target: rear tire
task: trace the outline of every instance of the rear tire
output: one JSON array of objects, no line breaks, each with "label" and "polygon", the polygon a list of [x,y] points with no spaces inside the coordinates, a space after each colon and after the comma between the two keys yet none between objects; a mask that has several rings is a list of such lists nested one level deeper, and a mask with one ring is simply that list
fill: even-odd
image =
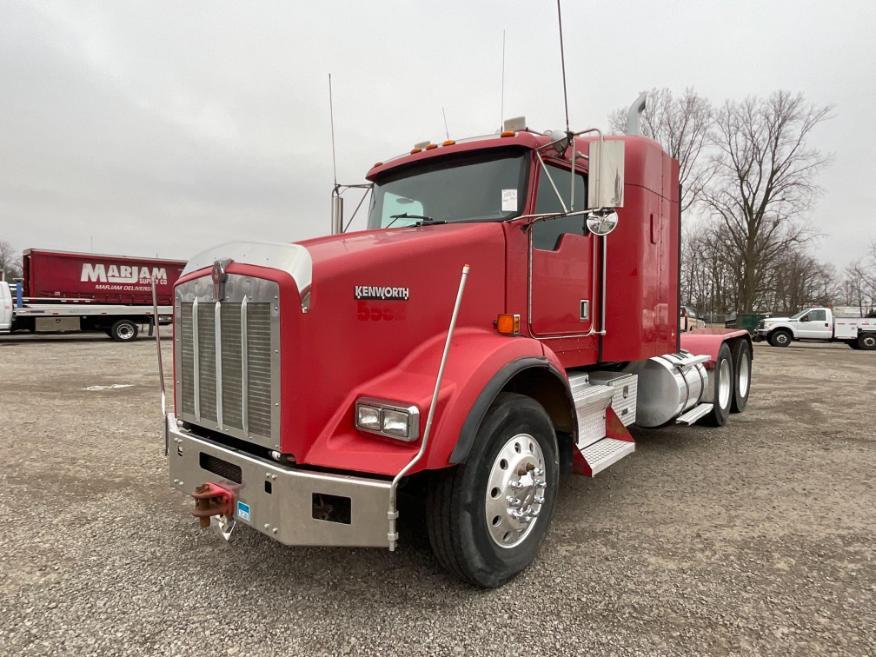
[{"label": "rear tire", "polygon": [[876,333],[862,333],[858,338],[857,344],[859,349],[866,350],[872,350],[876,349]]},{"label": "rear tire", "polygon": [[115,322],[112,326],[109,332],[110,336],[113,340],[124,342],[133,340],[137,337],[139,330],[138,326],[131,320],[123,319]]},{"label": "rear tire", "polygon": [[769,344],[775,347],[787,347],[791,344],[792,336],[790,332],[786,330],[778,330],[769,335]]},{"label": "rear tire", "polygon": [[[495,588],[509,581],[532,563],[548,530],[555,503],[559,474],[558,446],[553,426],[543,407],[533,399],[519,394],[501,393],[489,410],[478,432],[477,438],[465,462],[455,468],[437,473],[427,497],[427,524],[429,539],[436,557],[443,567],[461,579],[481,588]],[[527,522],[516,519],[513,513],[536,514]]]},{"label": "rear tire", "polygon": [[733,395],[730,412],[739,413],[743,412],[747,404],[750,390],[751,380],[751,370],[752,360],[751,347],[746,339],[742,339],[737,341],[734,349],[732,350],[734,355],[734,388]]},{"label": "rear tire", "polygon": [[713,372],[713,409],[705,418],[705,423],[712,426],[724,426],[727,422],[734,395],[734,387],[735,378],[731,350],[727,344],[723,343],[720,348]]}]

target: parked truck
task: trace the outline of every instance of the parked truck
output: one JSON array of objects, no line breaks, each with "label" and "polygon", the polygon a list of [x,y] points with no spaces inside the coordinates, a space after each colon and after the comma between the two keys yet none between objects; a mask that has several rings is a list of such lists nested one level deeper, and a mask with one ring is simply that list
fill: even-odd
[{"label": "parked truck", "polygon": [[859,308],[852,312],[838,312],[826,307],[814,307],[805,309],[789,317],[771,317],[759,320],[755,340],[765,340],[774,347],[787,347],[794,341],[844,342],[854,349],[871,350],[876,349],[876,317],[862,317]]},{"label": "parked truck", "polygon": [[23,252],[23,279],[11,282],[0,282],[0,332],[28,331],[44,333],[60,333],[84,331],[100,331],[119,341],[130,341],[137,337],[140,326],[156,321],[151,291],[153,278],[156,284],[158,321],[169,322],[173,311],[173,286],[181,273],[186,261],[29,249]]},{"label": "parked truck", "polygon": [[486,137],[421,143],[402,155],[375,164],[367,174],[372,190],[367,230],[342,234],[336,211],[334,235],[293,243],[231,242],[192,257],[174,289],[174,409],[164,417],[171,486],[194,499],[194,515],[228,535],[240,523],[288,545],[397,547],[398,491],[422,501],[430,542],[441,565],[474,586],[498,587],[532,563],[551,522],[562,472],[594,477],[636,450],[630,428],[699,423],[720,426],[746,407],[752,368],[751,338],[745,330],[707,329],[679,332],[679,165],[656,142],[637,134],[640,104],[631,110],[629,135],[603,137],[593,131],[536,133],[519,120]]}]

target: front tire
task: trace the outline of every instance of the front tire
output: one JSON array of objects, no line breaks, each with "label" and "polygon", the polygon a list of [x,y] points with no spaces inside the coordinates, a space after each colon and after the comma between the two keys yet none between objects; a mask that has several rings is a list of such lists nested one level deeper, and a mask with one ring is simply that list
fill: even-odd
[{"label": "front tire", "polygon": [[478,432],[477,438],[464,464],[437,474],[427,496],[427,524],[430,543],[440,564],[457,577],[479,587],[494,588],[506,583],[532,563],[547,532],[554,509],[559,478],[559,465],[557,441],[552,424],[543,407],[530,397],[502,392],[489,410]]},{"label": "front tire", "polygon": [[137,338],[139,330],[137,325],[130,320],[124,319],[115,322],[112,326],[109,332],[110,336],[113,340],[124,342],[131,341]]},{"label": "front tire", "polygon": [[769,343],[774,347],[787,347],[791,344],[792,338],[790,332],[783,330],[778,330],[769,335]]},{"label": "front tire", "polygon": [[730,347],[724,342],[720,347],[713,371],[713,409],[705,419],[706,423],[712,426],[722,426],[727,423],[734,395],[735,377],[734,378],[732,355]]},{"label": "front tire", "polygon": [[862,333],[858,339],[858,348],[864,350],[872,350],[876,349],[876,334],[872,333]]}]

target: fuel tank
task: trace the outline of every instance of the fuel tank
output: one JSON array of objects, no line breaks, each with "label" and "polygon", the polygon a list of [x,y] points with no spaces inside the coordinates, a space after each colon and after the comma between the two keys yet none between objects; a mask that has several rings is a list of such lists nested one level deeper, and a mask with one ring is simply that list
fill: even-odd
[{"label": "fuel tank", "polygon": [[707,357],[697,356],[684,352],[653,357],[636,365],[635,371],[638,375],[638,393],[636,415],[636,424],[645,428],[659,427],[671,421],[700,402],[709,383],[709,374],[703,363]]}]

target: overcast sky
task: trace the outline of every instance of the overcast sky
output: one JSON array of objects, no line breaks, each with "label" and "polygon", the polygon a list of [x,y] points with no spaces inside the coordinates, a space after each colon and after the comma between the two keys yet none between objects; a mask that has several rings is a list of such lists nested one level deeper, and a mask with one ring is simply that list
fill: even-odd
[{"label": "overcast sky", "polygon": [[[554,1],[329,2],[191,1],[161,2],[0,0],[0,236],[18,248],[43,247],[185,258],[212,244],[238,238],[291,241],[329,232],[329,194],[332,183],[327,74],[333,73],[339,179],[359,183],[372,163],[409,149],[415,141],[443,139],[443,105],[453,138],[488,133],[499,125],[501,30],[507,31],[505,116],[525,114],[533,128],[562,127],[563,115]],[[816,248],[819,256],[840,266],[863,253],[866,242],[876,239],[873,116],[876,111],[876,2],[741,1],[564,2],[570,111],[574,128],[606,127],[609,111],[630,103],[641,89],[691,86],[715,102],[784,89],[803,92],[812,102],[835,105],[835,118],[815,131],[813,144],[836,158],[818,180],[826,191],[811,218],[825,235]]]}]

